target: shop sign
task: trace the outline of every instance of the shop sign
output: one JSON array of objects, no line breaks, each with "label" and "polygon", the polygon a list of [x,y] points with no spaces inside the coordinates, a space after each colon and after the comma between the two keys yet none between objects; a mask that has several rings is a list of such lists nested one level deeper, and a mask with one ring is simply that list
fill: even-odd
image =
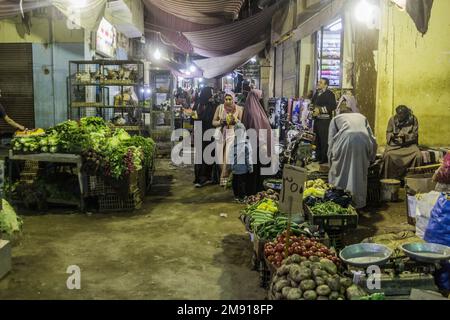
[{"label": "shop sign", "polygon": [[100,54],[104,55],[108,57],[114,57],[115,51],[117,44],[117,34],[116,30],[113,25],[106,20],[107,19],[102,18],[98,29],[96,35],[96,51]]}]

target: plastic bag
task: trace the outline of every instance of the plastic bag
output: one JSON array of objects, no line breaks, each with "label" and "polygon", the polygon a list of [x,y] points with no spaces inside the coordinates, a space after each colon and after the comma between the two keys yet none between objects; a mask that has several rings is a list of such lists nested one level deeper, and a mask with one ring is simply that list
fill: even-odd
[{"label": "plastic bag", "polygon": [[450,246],[450,196],[442,193],[438,199],[436,204],[432,210],[430,219],[424,236],[424,240],[431,243],[435,243]]}]

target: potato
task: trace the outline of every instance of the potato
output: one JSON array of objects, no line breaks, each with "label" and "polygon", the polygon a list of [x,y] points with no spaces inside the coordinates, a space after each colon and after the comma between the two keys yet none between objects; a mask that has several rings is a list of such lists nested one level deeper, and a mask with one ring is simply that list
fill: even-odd
[{"label": "potato", "polygon": [[302,256],[300,258],[301,262],[304,262],[308,260],[306,257]]},{"label": "potato", "polygon": [[302,268],[301,266],[300,271],[300,281],[304,280],[311,279],[312,275],[312,274],[311,270],[307,268]]},{"label": "potato", "polygon": [[351,279],[346,277],[341,277],[340,280],[341,287],[345,287],[347,289],[349,287],[353,284]]},{"label": "potato", "polygon": [[319,277],[315,277],[315,279],[314,279],[317,286],[320,286],[326,284],[326,282],[323,278]]},{"label": "potato", "polygon": [[314,271],[313,269],[313,275],[316,277],[322,277],[327,276],[327,273],[324,271],[319,269],[315,269]]},{"label": "potato", "polygon": [[300,266],[306,268],[310,268],[312,266],[312,262],[310,261],[304,261],[300,263]]},{"label": "potato", "polygon": [[289,273],[289,269],[287,265],[282,265],[279,269],[278,267],[277,274],[279,276],[283,276],[288,274]]},{"label": "potato", "polygon": [[296,288],[299,286],[299,283],[293,280],[291,280],[290,285],[291,287]]},{"label": "potato", "polygon": [[274,289],[277,292],[281,292],[281,290],[285,287],[290,285],[290,282],[286,280],[281,280],[276,283],[275,282]]},{"label": "potato", "polygon": [[284,299],[287,299],[289,292],[292,288],[288,286],[287,286],[283,288],[281,292]]},{"label": "potato", "polygon": [[351,300],[357,300],[361,297],[366,295],[365,291],[363,289],[356,285],[353,285],[346,289],[346,294],[348,299]]},{"label": "potato", "polygon": [[334,275],[335,274],[337,273],[337,268],[336,266],[331,260],[327,259],[321,259],[320,262],[321,265],[323,270],[325,270],[329,273]]},{"label": "potato", "polygon": [[340,294],[340,293],[336,291],[332,291],[330,295],[329,294],[329,299],[332,300],[337,300],[339,298]]},{"label": "potato", "polygon": [[300,282],[300,289],[302,289],[304,291],[310,290],[314,290],[316,286],[315,282],[312,280],[311,280],[307,279],[309,280],[304,280]]},{"label": "potato", "polygon": [[317,296],[316,292],[312,290],[308,290],[304,292],[303,296],[305,299],[306,300],[316,300]]},{"label": "potato", "polygon": [[331,292],[330,288],[326,285],[321,285],[316,288],[317,295],[318,294],[320,296],[328,296]]},{"label": "potato", "polygon": [[328,300],[330,299],[326,296],[319,296],[318,295],[317,300]]},{"label": "potato", "polygon": [[309,259],[309,261],[314,262],[320,262],[320,258],[317,256],[310,256]]},{"label": "potato", "polygon": [[332,291],[339,291],[341,287],[340,284],[340,279],[337,275],[327,279],[327,284]]},{"label": "potato", "polygon": [[298,300],[303,297],[303,292],[298,288],[291,288],[289,291],[287,296],[287,300]]},{"label": "potato", "polygon": [[293,254],[290,258],[290,261],[291,259],[292,263],[299,264],[302,262],[301,257],[301,256],[297,254]]}]

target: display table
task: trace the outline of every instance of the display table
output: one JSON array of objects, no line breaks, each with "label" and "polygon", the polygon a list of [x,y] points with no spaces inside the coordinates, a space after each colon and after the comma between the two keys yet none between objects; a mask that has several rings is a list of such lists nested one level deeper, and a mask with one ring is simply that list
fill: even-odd
[{"label": "display table", "polygon": [[[76,165],[78,178],[80,189],[80,199],[79,206],[81,211],[84,211],[84,200],[85,188],[84,177],[81,171],[82,163],[82,159],[80,155],[71,154],[51,153],[22,154],[14,154],[11,149],[9,152],[9,159],[12,160],[35,161],[36,162],[46,162],[59,163],[74,164]],[[53,199],[48,202],[57,203],[68,204],[68,202],[63,200],[62,199],[60,203],[58,199]],[[11,161],[10,164],[10,176],[12,171],[11,168]]]}]

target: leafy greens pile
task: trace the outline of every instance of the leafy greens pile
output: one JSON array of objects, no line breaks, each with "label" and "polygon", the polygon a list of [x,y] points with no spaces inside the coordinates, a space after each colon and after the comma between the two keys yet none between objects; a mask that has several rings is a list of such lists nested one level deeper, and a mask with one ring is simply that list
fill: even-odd
[{"label": "leafy greens pile", "polygon": [[112,178],[119,179],[133,172],[141,170],[145,166],[151,166],[155,149],[155,142],[150,138],[146,138],[139,136],[130,136],[124,129],[112,130],[102,118],[96,117],[87,117],[82,119],[78,122],[70,120],[66,121],[46,130],[45,136],[35,136],[15,138],[12,142],[12,147],[15,152],[49,153],[63,153],[82,154],[85,163],[84,169],[92,174],[101,173]]}]

